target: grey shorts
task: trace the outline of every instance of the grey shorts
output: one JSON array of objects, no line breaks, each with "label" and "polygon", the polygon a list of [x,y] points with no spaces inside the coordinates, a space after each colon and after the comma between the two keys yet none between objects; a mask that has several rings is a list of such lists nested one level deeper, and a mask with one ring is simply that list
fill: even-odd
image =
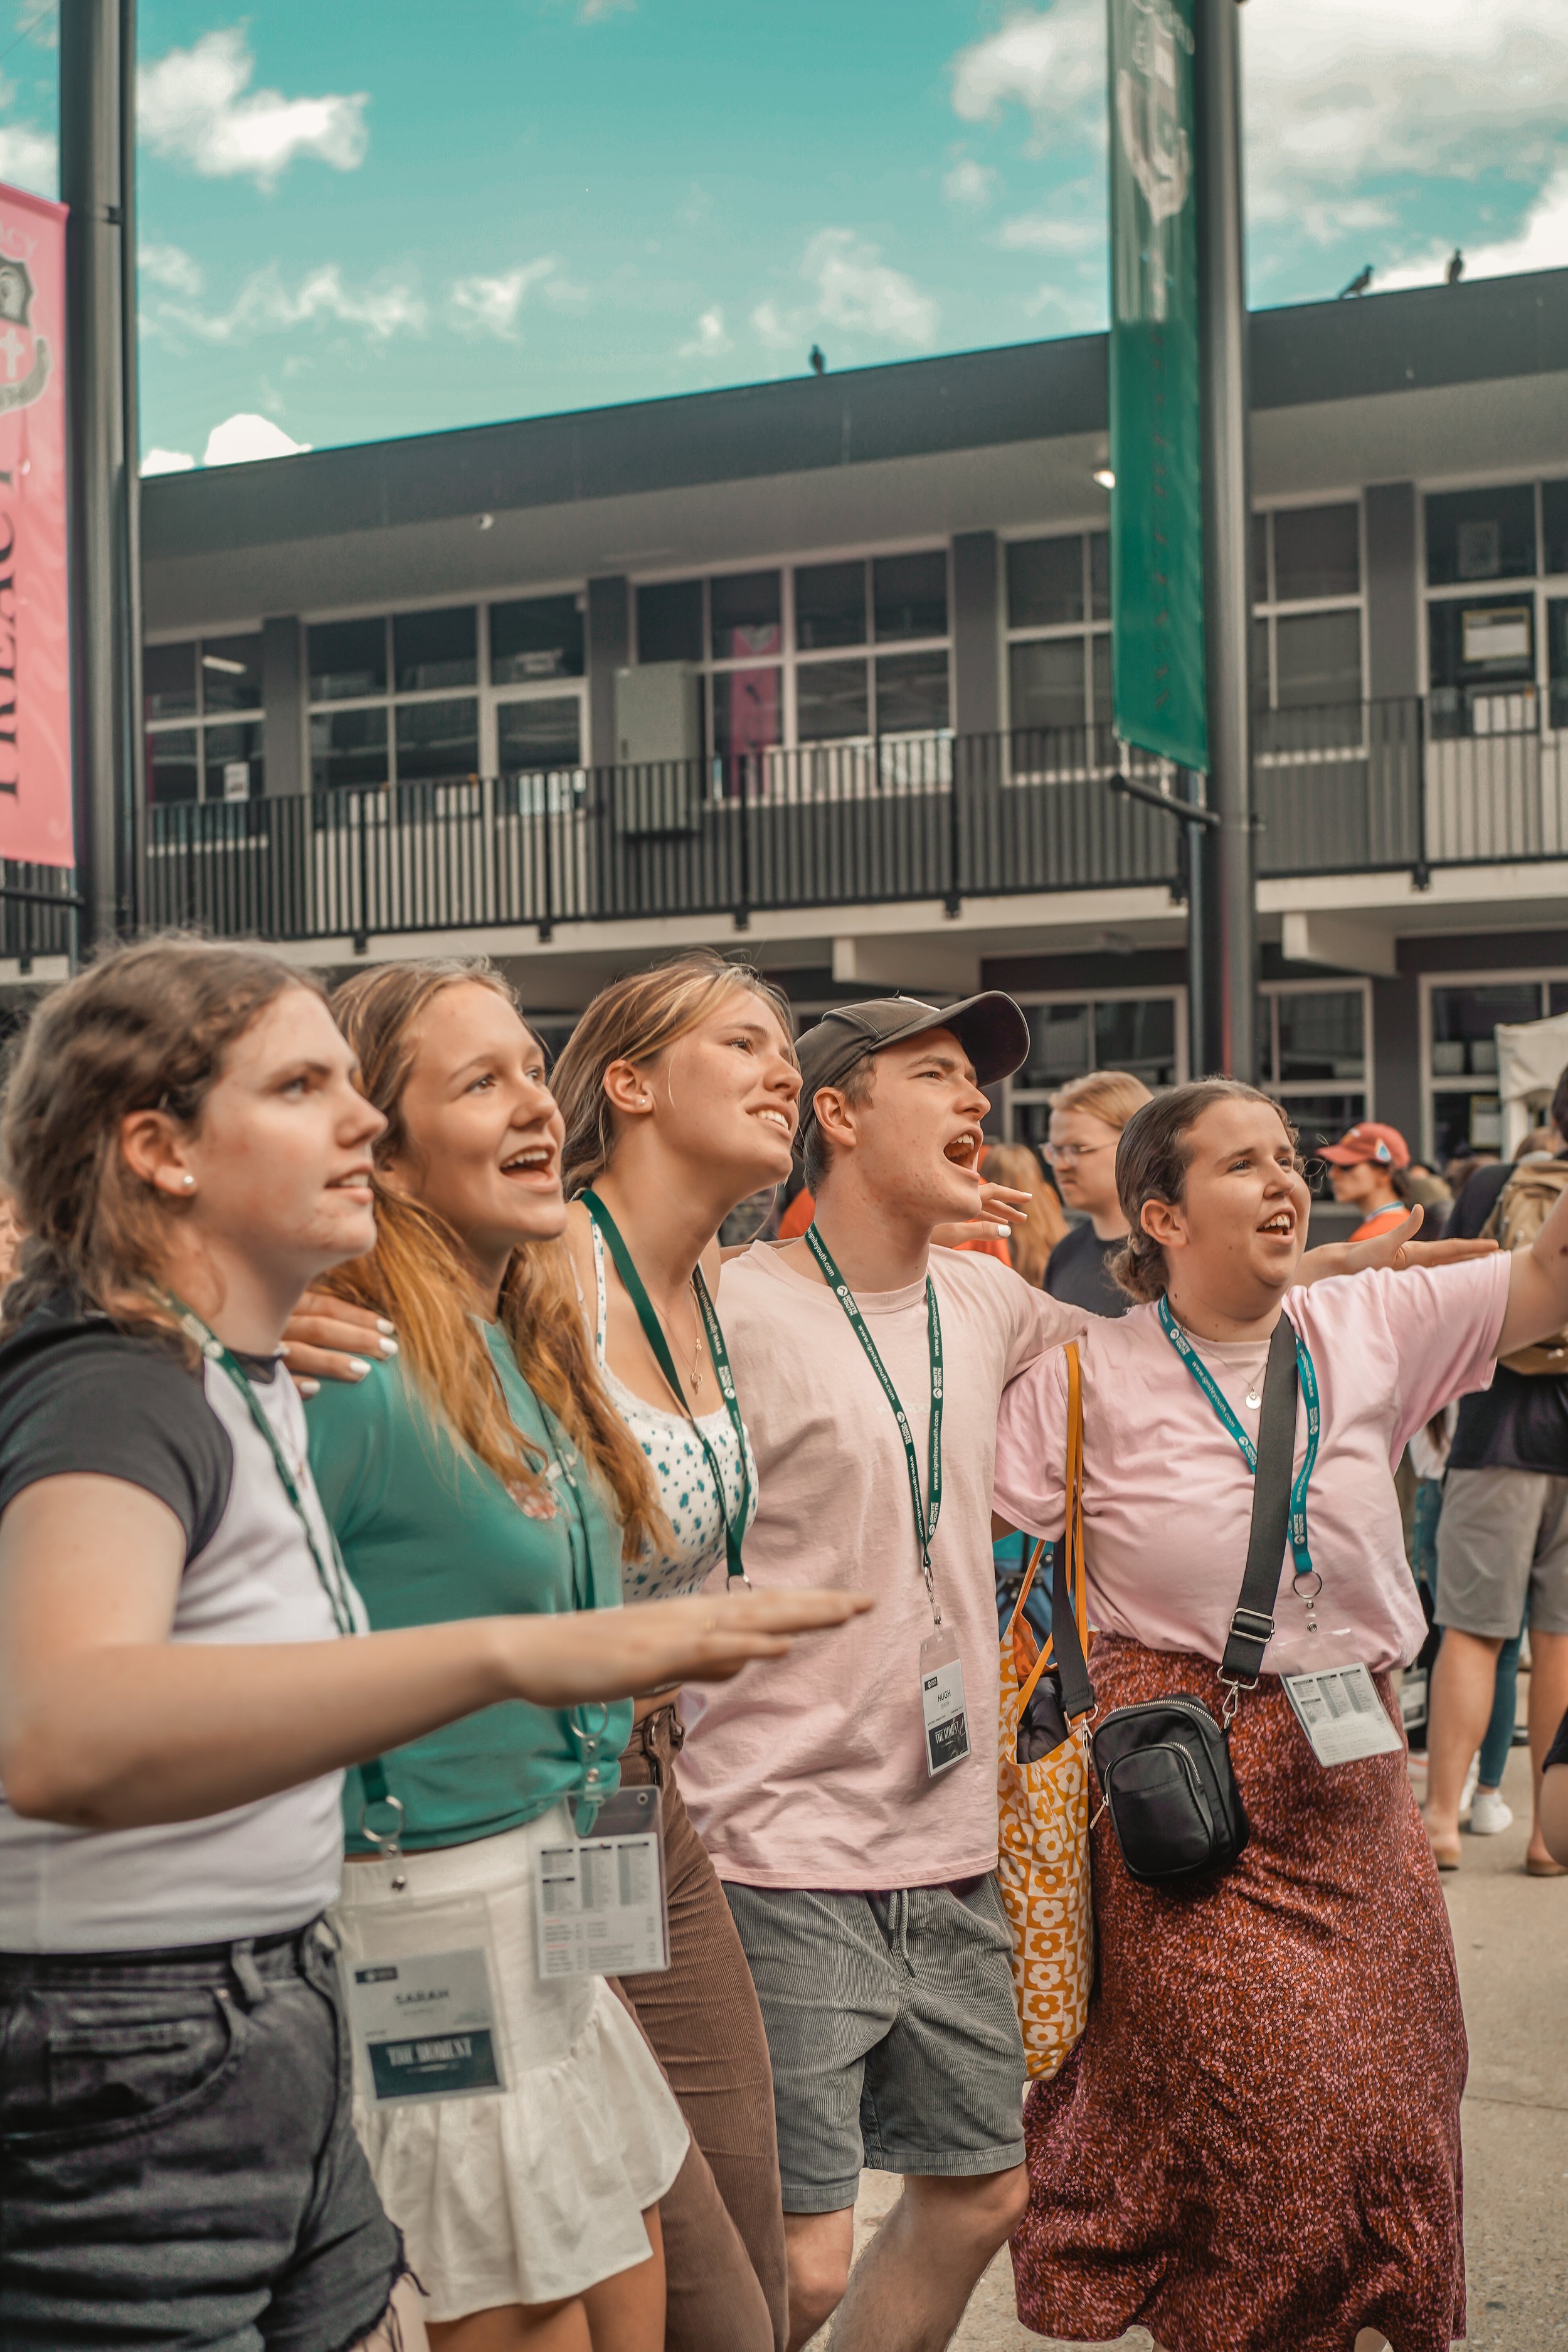
[{"label": "grey shorts", "polygon": [[993,1877],[985,1876],[957,1891],[940,1887],[878,1894],[763,1889],[728,1883],[725,1889],[760,1999],[772,2063],[784,2210],[798,2213],[837,2211],[855,2203],[862,2167],[914,2176],[982,2176],[1008,2170],[1024,2161],[1021,2112],[1025,2063],[1013,1989],[1010,1937]]},{"label": "grey shorts", "polygon": [[1450,1470],[1445,1482],[1437,1537],[1436,1620],[1440,1624],[1480,1637],[1512,1639],[1524,1622],[1545,1633],[1568,1633],[1568,1477],[1506,1468]]},{"label": "grey shorts", "polygon": [[121,1955],[0,1956],[0,2346],[24,2352],[347,2352],[377,2325],[405,2265],[400,2238],[383,2210],[352,2124],[350,2053],[331,1950],[314,1927],[255,1944]]}]

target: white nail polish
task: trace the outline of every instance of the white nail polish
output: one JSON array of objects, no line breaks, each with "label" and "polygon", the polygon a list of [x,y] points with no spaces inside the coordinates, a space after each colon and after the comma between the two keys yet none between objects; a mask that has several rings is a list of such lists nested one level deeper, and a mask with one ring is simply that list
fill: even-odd
[{"label": "white nail polish", "polygon": [[352,1377],[357,1381],[366,1376],[371,1367],[368,1360],[358,1357],[350,1357],[347,1361]]},{"label": "white nail polish", "polygon": [[379,1351],[383,1360],[394,1358],[399,1354],[398,1342],[394,1339],[384,1335],[379,1340]]},{"label": "white nail polish", "polygon": [[395,1335],[395,1328],[392,1322],[384,1318],[378,1318],[377,1322],[378,1331],[384,1337],[391,1338]]},{"label": "white nail polish", "polygon": [[319,1381],[307,1377],[300,1377],[297,1382],[297,1387],[300,1395],[307,1399],[313,1397],[320,1392],[321,1384]]}]

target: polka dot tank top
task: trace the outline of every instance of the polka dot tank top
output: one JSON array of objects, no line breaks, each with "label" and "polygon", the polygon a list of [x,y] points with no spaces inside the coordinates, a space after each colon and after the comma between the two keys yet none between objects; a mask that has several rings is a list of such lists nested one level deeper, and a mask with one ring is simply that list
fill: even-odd
[{"label": "polka dot tank top", "polygon": [[[649,1462],[660,1503],[674,1539],[669,1550],[646,1549],[641,1559],[624,1563],[623,1596],[628,1604],[689,1594],[699,1589],[725,1557],[725,1528],[706,1454],[696,1433],[700,1428],[722,1472],[725,1511],[731,1520],[740,1508],[743,1480],[740,1447],[728,1412],[722,1408],[693,1423],[680,1412],[658,1407],[633,1393],[606,1365],[607,1309],[605,1244],[597,1223],[591,1224],[595,1277],[595,1339],[597,1361],[611,1399]],[[749,1482],[748,1526],[756,1507],[757,1472],[748,1439],[743,1467]]]}]

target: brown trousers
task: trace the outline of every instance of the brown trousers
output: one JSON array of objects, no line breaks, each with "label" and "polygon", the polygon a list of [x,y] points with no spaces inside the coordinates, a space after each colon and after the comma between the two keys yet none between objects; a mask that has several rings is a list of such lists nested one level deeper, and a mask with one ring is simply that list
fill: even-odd
[{"label": "brown trousers", "polygon": [[692,2148],[660,2207],[667,2275],[667,2352],[783,2352],[787,2339],[787,2273],[772,2080],[762,2016],[748,1967],[721,1884],[685,1810],[671,1764],[684,1734],[673,1703],[639,1723],[621,1763],[624,1785],[659,1784],[666,1852],[671,1965],[667,1971],[626,1978],[618,1988],[658,2060],[690,2130]]}]

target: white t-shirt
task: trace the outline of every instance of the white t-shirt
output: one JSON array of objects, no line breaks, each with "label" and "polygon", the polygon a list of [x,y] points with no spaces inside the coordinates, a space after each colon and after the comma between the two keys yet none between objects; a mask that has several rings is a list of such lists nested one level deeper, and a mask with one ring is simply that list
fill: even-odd
[{"label": "white t-shirt", "polygon": [[[788,1658],[749,1668],[728,1685],[683,1692],[687,1739],[678,1767],[682,1793],[721,1878],[752,1885],[843,1890],[945,1885],[991,1871],[997,1857],[996,1752],[1000,1658],[989,1521],[997,1412],[1005,1381],[1087,1320],[987,1256],[937,1248],[931,1255],[944,1351],[942,1496],[931,1556],[936,1597],[962,1658],[972,1753],[933,1780],[927,1773],[918,1675],[921,1644],[933,1629],[914,1528],[904,1450],[890,1405],[840,1304],[822,1281],[796,1271],[760,1244],[725,1268],[719,1308],[761,1480],[758,1511],[744,1549],[748,1574],[761,1590],[817,1585],[873,1592],[877,1609],[847,1627],[802,1640]],[[909,1418],[925,1495],[931,1391],[924,1284],[856,1297]]]},{"label": "white t-shirt", "polygon": [[[194,1374],[167,1349],[66,1313],[32,1323],[0,1352],[0,1512],[32,1483],[77,1471],[121,1478],[165,1500],[186,1529],[187,1555],[170,1637],[176,1643],[268,1643],[332,1639],[337,1630],[331,1604],[268,1445],[227,1374],[211,1362]],[[84,1831],[15,1815],[0,1793],[0,1950],[37,1952],[143,1950],[265,1936],[301,1927],[337,1897],[342,1872],[341,1773],[204,1819],[130,1830]],[[291,1380],[256,1364],[254,1386],[330,1560],[330,1541],[309,1468],[303,1412]]]}]

